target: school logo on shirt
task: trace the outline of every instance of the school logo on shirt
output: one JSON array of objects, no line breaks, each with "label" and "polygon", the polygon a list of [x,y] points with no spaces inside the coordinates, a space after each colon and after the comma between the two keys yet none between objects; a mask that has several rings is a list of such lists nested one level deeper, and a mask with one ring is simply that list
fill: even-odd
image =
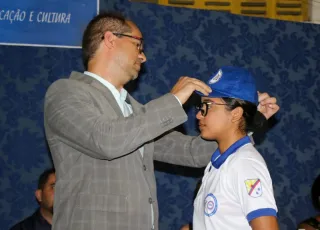
[{"label": "school logo on shirt", "polygon": [[218,203],[216,197],[211,193],[207,195],[204,201],[204,213],[205,215],[210,217],[211,216],[215,214],[217,210],[218,206]]},{"label": "school logo on shirt", "polygon": [[245,183],[247,191],[249,196],[256,198],[256,197],[260,197],[262,194],[262,187],[260,179],[247,179],[249,180],[245,180]]}]

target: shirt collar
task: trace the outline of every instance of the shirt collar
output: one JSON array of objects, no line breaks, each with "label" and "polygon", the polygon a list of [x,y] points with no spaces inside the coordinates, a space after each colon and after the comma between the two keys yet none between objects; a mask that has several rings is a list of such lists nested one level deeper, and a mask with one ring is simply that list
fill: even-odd
[{"label": "shirt collar", "polygon": [[37,219],[42,226],[51,226],[51,224],[43,217],[41,213],[40,208],[35,212],[35,215]]},{"label": "shirt collar", "polygon": [[88,71],[85,71],[84,74],[85,74],[96,79],[97,80],[109,89],[113,95],[116,99],[121,101],[122,103],[126,100],[127,96],[127,92],[123,87],[120,91],[120,92],[116,89],[114,85],[113,85],[109,82],[103,78],[98,75]]},{"label": "shirt collar", "polygon": [[247,136],[245,136],[234,143],[222,154],[220,154],[220,152],[219,148],[214,152],[211,158],[211,162],[213,166],[217,169],[219,169],[221,165],[225,162],[228,157],[232,154],[239,148],[244,145],[251,142],[250,138]]}]

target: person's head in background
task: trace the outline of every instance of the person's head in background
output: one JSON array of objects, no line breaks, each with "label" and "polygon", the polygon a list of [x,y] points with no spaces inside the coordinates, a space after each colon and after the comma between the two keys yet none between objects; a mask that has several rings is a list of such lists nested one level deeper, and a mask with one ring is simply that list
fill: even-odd
[{"label": "person's head in background", "polygon": [[48,169],[41,174],[38,180],[38,187],[36,191],[35,190],[35,195],[40,207],[40,212],[45,219],[51,224],[52,224],[53,209],[54,195],[54,189],[56,180],[55,169]]},{"label": "person's head in background", "polygon": [[320,229],[320,175],[318,175],[318,176],[313,183],[311,190],[311,194],[312,202],[314,207],[318,213],[318,215],[309,218],[299,223],[297,229],[311,230],[315,230]]},{"label": "person's head in background", "polygon": [[88,25],[83,35],[82,46],[82,51],[83,63],[87,71],[97,74],[111,83],[117,88],[121,88],[128,82],[137,78],[142,64],[146,61],[146,57],[143,51],[143,39],[142,34],[138,27],[134,23],[118,13],[104,12],[96,16]]},{"label": "person's head in background", "polygon": [[199,121],[199,128],[201,132],[201,137],[208,140],[216,140],[219,145],[220,153],[224,152],[229,146],[255,129],[256,127],[261,125],[256,123],[255,117],[257,112],[258,98],[258,94],[254,79],[248,71],[242,68],[234,67],[221,67],[217,73],[213,75],[207,83],[211,87],[212,91],[208,96],[202,96],[201,101],[201,105],[198,107],[199,111],[196,116]]},{"label": "person's head in background", "polygon": [[311,192],[312,201],[314,206],[316,210],[320,213],[320,175],[318,175],[318,176],[315,180],[312,187]]}]

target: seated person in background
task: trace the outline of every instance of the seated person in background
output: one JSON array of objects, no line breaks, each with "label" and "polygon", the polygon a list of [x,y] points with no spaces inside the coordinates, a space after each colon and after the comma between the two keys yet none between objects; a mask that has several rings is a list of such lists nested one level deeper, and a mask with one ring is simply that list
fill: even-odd
[{"label": "seated person in background", "polygon": [[28,217],[22,221],[12,227],[10,230],[51,230],[53,211],[54,188],[56,180],[55,169],[48,169],[41,174],[38,181],[38,188],[35,192],[35,195],[40,207],[34,214]]},{"label": "seated person in background", "polygon": [[202,95],[201,102],[197,116],[201,137],[207,140],[215,140],[218,144],[218,149],[214,151],[210,161],[205,170],[201,186],[194,203],[193,230],[218,230],[222,229],[233,230],[278,230],[277,215],[277,208],[274,196],[272,182],[267,166],[263,158],[253,145],[247,134],[256,129],[256,122],[258,99],[258,94],[254,80],[250,73],[245,69],[233,67],[222,67],[215,75],[210,78],[207,84],[211,87],[212,91],[208,96]]},{"label": "seated person in background", "polygon": [[[320,230],[320,214],[318,215],[310,218],[306,220],[305,220],[298,225],[298,229],[311,230]],[[312,187],[311,192],[312,201],[314,206],[317,211],[320,211],[320,174],[315,180]]]}]

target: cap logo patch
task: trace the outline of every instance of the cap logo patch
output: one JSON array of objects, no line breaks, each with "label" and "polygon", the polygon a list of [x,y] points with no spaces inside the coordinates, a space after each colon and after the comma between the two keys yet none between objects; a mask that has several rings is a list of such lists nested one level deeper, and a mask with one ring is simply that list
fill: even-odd
[{"label": "cap logo patch", "polygon": [[222,76],[222,73],[223,75],[221,68],[216,75],[209,81],[209,84],[213,84],[219,81]]}]

